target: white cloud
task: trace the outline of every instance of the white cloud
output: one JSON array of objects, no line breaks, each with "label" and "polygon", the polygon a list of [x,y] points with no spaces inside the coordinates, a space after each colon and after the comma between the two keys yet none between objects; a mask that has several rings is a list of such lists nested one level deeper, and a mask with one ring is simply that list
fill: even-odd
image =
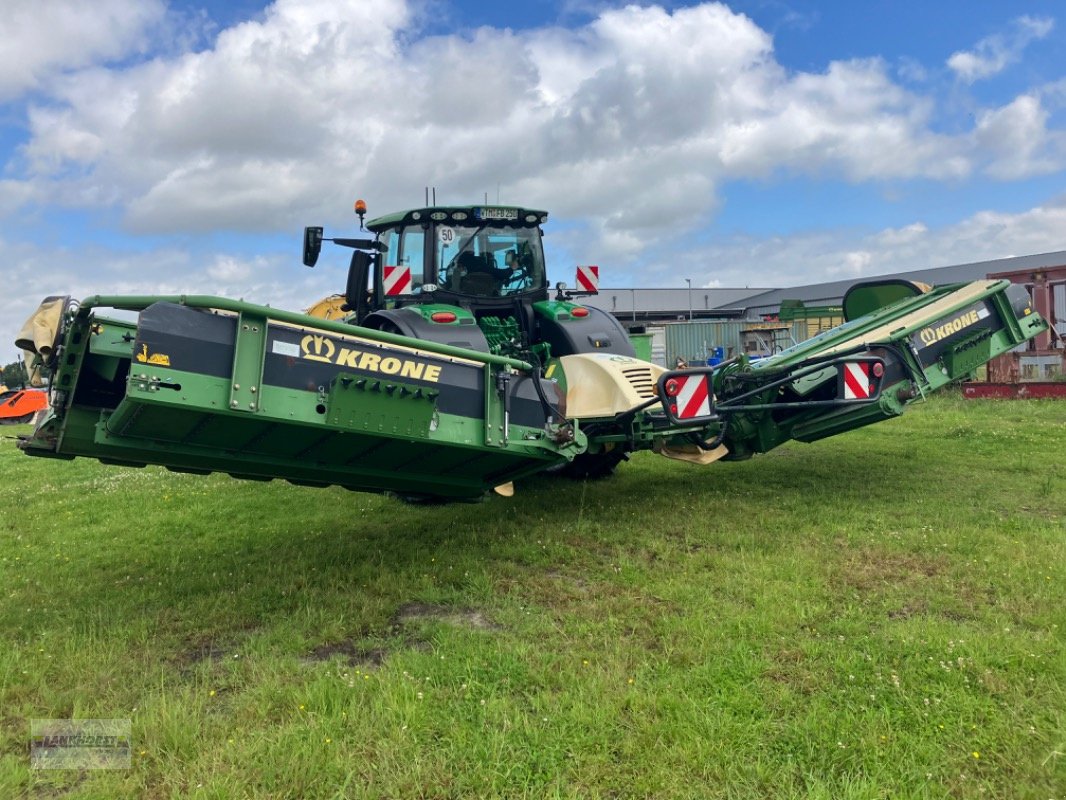
[{"label": "white cloud", "polygon": [[223,284],[245,283],[257,268],[262,269],[266,262],[261,256],[250,261],[226,254],[217,254],[213,263],[207,270],[207,276]]},{"label": "white cloud", "polygon": [[[1006,180],[1060,169],[1066,154],[1038,94],[1025,94],[1000,108],[978,112],[973,130],[943,134],[934,97],[913,92],[893,79],[893,67],[877,59],[832,62],[821,72],[790,72],[775,60],[771,36],[748,18],[714,2],[675,10],[635,6],[603,10],[585,27],[516,31],[481,28],[464,35],[419,37],[419,6],[400,0],[279,0],[256,18],[219,32],[211,47],[117,67],[90,66],[49,80],[49,98],[37,100],[28,112],[30,137],[0,188],[0,209],[11,210],[21,202],[117,211],[128,231],[147,234],[298,231],[305,223],[351,226],[350,204],[357,195],[370,201],[371,215],[421,203],[423,186],[436,186],[443,202],[472,202],[500,186],[500,200],[546,208],[572,225],[556,236],[561,245],[601,262],[635,262],[706,221],[718,207],[725,182],[797,174],[859,182],[929,178],[955,182],[979,171]],[[1045,34],[1050,21],[1021,18],[1014,38],[973,48],[976,55],[1020,52],[1020,43]],[[832,267],[854,273],[876,267],[878,249],[859,242],[843,253],[873,253],[869,262],[843,257]]]},{"label": "white cloud", "polygon": [[[716,279],[724,286],[789,286],[967,263],[1066,249],[1066,196],[1021,213],[979,212],[954,224],[933,228],[919,221],[902,227],[865,232],[843,229],[805,232],[790,236],[763,238],[735,237],[706,248],[672,257],[675,263],[715,265],[698,277],[701,283]],[[632,285],[649,285],[647,281],[635,276]],[[625,284],[621,275],[612,285]]]},{"label": "white cloud", "polygon": [[929,76],[926,68],[919,60],[905,56],[900,58],[897,64],[896,69],[897,74],[905,80],[915,83],[921,83],[926,81]]},{"label": "white cloud", "polygon": [[21,207],[34,201],[40,194],[38,188],[33,182],[12,180],[0,179],[0,216],[5,216],[11,214]]},{"label": "white cloud", "polygon": [[895,84],[880,60],[833,62],[823,73],[789,73],[774,60],[771,37],[748,18],[714,2],[669,12],[655,6],[608,9],[586,27],[515,32],[482,28],[468,36],[410,37],[418,19],[402,0],[279,0],[261,17],[220,32],[212,48],[119,69],[85,69],[57,82],[54,101],[33,106],[23,168],[62,205],[119,207],[129,228],[140,233],[295,229],[310,218],[348,225],[346,212],[357,193],[371,201],[373,212],[420,203],[422,186],[436,185],[443,200],[469,201],[502,186],[501,199],[548,207],[557,214],[588,219],[612,253],[639,249],[670,219],[676,227],[705,218],[717,205],[717,187],[728,179],[770,176],[781,170],[861,181],[922,176],[956,179],[973,169],[972,141],[931,131],[932,102]]},{"label": "white cloud", "polygon": [[994,177],[1009,180],[1056,172],[1066,166],[1066,139],[1061,132],[1049,132],[1047,128],[1048,113],[1037,96],[1021,95],[1005,106],[982,112],[978,117],[974,134],[980,149],[989,155],[990,161],[985,171]]},{"label": "white cloud", "polygon": [[121,57],[144,44],[146,28],[163,20],[165,9],[164,0],[94,0],[90,3],[83,0],[5,0],[0,22],[0,100],[12,99],[27,90],[38,88],[46,80],[58,72]]},{"label": "white cloud", "polygon": [[882,251],[912,244],[921,240],[929,234],[929,228],[922,222],[915,222],[898,229],[886,229],[876,234],[874,241],[878,244],[878,249]]},{"label": "white cloud", "polygon": [[956,52],[949,57],[947,64],[961,80],[969,83],[998,74],[1009,65],[1018,61],[1024,49],[1032,42],[1046,37],[1054,27],[1054,19],[1023,16],[1013,20],[1010,31],[1005,34],[994,34],[979,41],[972,50]]},{"label": "white cloud", "polygon": [[766,87],[764,114],[747,113],[734,125],[724,125],[722,155],[731,175],[767,174],[781,167],[809,173],[840,172],[854,181],[922,175],[939,178],[953,178],[967,175],[971,163],[956,141],[927,130],[932,104],[893,84],[880,60],[833,62],[824,74],[799,74],[795,78]]},{"label": "white cloud", "polygon": [[858,277],[864,275],[873,261],[873,253],[864,250],[844,252],[841,264],[826,268],[826,274],[833,278],[843,278]]}]

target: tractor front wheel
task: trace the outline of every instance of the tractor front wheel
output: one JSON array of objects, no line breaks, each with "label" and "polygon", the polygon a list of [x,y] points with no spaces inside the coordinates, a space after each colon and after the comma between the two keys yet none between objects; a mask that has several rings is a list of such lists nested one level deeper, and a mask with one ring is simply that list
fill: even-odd
[{"label": "tractor front wheel", "polygon": [[614,449],[595,453],[583,453],[577,456],[571,462],[550,471],[553,473],[575,480],[595,480],[609,477],[620,463],[628,459],[628,453],[621,449]]}]

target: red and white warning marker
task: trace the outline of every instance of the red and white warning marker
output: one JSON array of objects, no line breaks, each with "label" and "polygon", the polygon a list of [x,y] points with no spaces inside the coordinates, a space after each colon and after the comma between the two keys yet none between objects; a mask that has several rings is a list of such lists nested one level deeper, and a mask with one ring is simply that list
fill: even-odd
[{"label": "red and white warning marker", "polygon": [[384,295],[389,296],[402,295],[410,292],[412,288],[411,268],[407,266],[384,266],[383,271],[383,279]]},{"label": "red and white warning marker", "polygon": [[594,293],[598,293],[599,275],[599,268],[595,265],[577,266],[576,271],[576,287],[578,291]]},{"label": "red and white warning marker", "polygon": [[711,415],[711,397],[708,374],[704,373],[700,373],[689,376],[673,375],[667,379],[664,386],[665,392],[672,406],[671,410],[674,417],[681,420],[705,417]]},{"label": "red and white warning marker", "polygon": [[874,391],[874,385],[870,376],[871,362],[844,362],[843,368],[844,400],[869,399]]}]

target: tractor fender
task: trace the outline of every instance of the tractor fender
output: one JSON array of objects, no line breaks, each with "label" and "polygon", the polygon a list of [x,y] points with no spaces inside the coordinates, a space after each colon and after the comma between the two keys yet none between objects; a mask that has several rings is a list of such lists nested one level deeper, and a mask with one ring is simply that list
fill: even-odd
[{"label": "tractor fender", "polygon": [[421,340],[460,347],[483,352],[489,352],[489,343],[477,324],[459,324],[437,323],[427,320],[417,311],[411,308],[380,310],[372,313],[362,321],[360,326],[400,334]]},{"label": "tractor fender", "polygon": [[607,353],[631,357],[635,357],[636,353],[625,329],[614,316],[598,308],[587,306],[589,313],[588,317],[571,317],[567,319],[553,319],[538,315],[537,322],[540,340],[548,342],[551,346],[551,354],[556,357],[583,353]]}]

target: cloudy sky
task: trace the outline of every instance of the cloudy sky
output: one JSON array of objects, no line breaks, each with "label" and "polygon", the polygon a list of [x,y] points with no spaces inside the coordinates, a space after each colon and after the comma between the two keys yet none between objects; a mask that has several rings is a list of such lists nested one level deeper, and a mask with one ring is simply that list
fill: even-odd
[{"label": "cloudy sky", "polygon": [[420,204],[428,184],[443,203],[498,201],[547,209],[550,278],[570,281],[574,263],[599,263],[605,285],[635,286],[777,286],[1066,249],[1066,21],[1061,3],[869,2],[778,0],[642,5],[586,0],[526,0],[522,4],[449,0],[4,0],[0,26],[0,257],[5,282],[0,297],[0,358],[8,360],[13,332],[43,294],[212,292],[296,308],[343,286],[344,253],[326,254],[315,271],[299,264],[301,226],[320,223],[337,236],[353,231],[353,199],[366,198],[372,215]]}]

